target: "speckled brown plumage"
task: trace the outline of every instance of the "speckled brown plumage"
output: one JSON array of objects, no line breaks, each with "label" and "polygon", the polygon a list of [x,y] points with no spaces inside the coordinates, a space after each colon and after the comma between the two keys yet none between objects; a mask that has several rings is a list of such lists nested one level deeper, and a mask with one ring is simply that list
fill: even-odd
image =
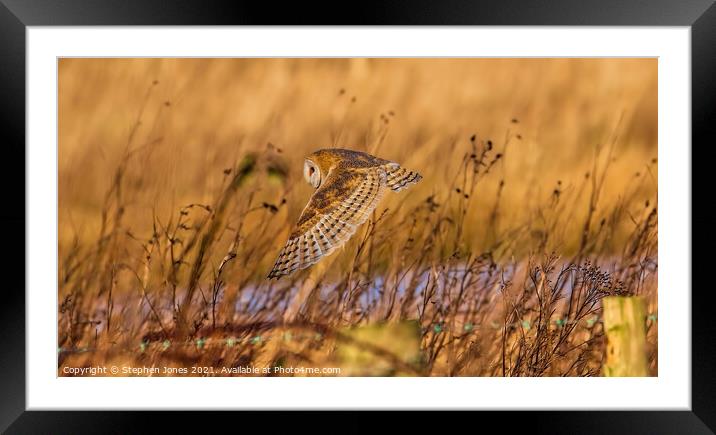
[{"label": "speckled brown plumage", "polygon": [[343,149],[322,149],[313,153],[306,158],[304,173],[310,183],[318,186],[302,213],[286,244],[280,252],[273,268],[267,278],[277,278],[308,267],[344,244],[367,219],[382,197],[387,187],[397,192],[423,178],[416,172],[406,170],[396,163],[361,152]]}]

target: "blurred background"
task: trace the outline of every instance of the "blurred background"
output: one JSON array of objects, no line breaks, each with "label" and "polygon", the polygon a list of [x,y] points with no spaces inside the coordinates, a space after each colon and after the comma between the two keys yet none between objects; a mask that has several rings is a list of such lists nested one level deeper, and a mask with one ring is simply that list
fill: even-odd
[{"label": "blurred background", "polygon": [[[59,70],[59,152],[60,244],[95,235],[105,192],[113,181],[111,176],[127,147],[130,132],[141,115],[133,146],[152,144],[138,154],[129,176],[138,187],[125,214],[131,228],[151,217],[152,209],[160,216],[168,216],[178,206],[195,202],[208,202],[224,178],[223,169],[231,167],[249,151],[263,150],[269,142],[281,148],[291,180],[298,191],[288,197],[295,218],[306,202],[312,188],[301,180],[303,158],[314,149],[329,147],[371,150],[380,141],[375,153],[424,174],[425,181],[414,188],[424,195],[447,188],[471,134],[492,141],[501,148],[509,137],[510,144],[496,176],[486,182],[473,210],[476,227],[486,218],[499,181],[504,178],[505,220],[528,217],[533,201],[538,201],[561,181],[564,186],[576,185],[592,167],[596,145],[608,143],[618,133],[613,164],[604,186],[603,201],[608,202],[622,193],[623,187],[657,155],[657,59],[61,59]],[[278,194],[268,185],[259,195],[274,202]],[[656,181],[644,184],[644,198],[654,193]]]}]

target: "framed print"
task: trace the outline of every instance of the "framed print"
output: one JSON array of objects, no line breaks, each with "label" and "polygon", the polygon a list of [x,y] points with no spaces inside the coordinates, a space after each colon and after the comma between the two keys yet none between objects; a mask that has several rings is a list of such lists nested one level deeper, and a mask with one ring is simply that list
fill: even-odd
[{"label": "framed print", "polygon": [[23,255],[9,255],[7,299],[3,302],[2,429],[12,433],[135,432],[149,420],[184,429],[194,415],[200,430],[236,418],[229,411],[288,410],[479,410],[498,425],[502,409],[530,415],[519,423],[571,432],[711,433],[716,426],[709,293],[691,285],[691,144],[712,137],[713,53],[716,10],[711,2],[597,3],[417,4],[409,10],[361,4],[353,15],[328,20],[290,7],[277,12],[236,4],[209,7],[181,1],[169,12],[161,2],[106,4],[3,1],[2,9],[3,130],[11,164],[5,172],[8,200],[3,216],[8,237],[19,247],[24,224]]}]

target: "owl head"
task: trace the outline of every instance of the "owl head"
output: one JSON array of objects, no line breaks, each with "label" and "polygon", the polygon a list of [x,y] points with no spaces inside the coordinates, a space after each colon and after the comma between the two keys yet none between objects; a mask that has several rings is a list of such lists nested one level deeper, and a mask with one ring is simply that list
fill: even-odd
[{"label": "owl head", "polygon": [[304,165],[304,169],[303,171],[304,177],[308,183],[312,185],[316,189],[320,186],[323,180],[323,175],[321,169],[317,163],[310,159],[306,159]]},{"label": "owl head", "polygon": [[316,189],[317,189],[323,184],[331,168],[337,163],[337,159],[333,156],[329,154],[324,150],[320,150],[311,154],[305,159],[304,168],[304,179]]},{"label": "owl head", "polygon": [[326,149],[320,149],[307,156],[304,163],[304,179],[316,189],[317,189],[324,183],[331,169],[344,162],[349,158],[344,154],[346,150]]}]

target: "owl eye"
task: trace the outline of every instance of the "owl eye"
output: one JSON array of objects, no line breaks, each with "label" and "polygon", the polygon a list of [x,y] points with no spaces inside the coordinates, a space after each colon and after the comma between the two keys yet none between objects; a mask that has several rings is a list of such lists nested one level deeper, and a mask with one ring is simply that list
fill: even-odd
[{"label": "owl eye", "polygon": [[315,170],[315,168],[314,167],[310,167],[309,170],[309,176],[312,176],[314,174]]}]

